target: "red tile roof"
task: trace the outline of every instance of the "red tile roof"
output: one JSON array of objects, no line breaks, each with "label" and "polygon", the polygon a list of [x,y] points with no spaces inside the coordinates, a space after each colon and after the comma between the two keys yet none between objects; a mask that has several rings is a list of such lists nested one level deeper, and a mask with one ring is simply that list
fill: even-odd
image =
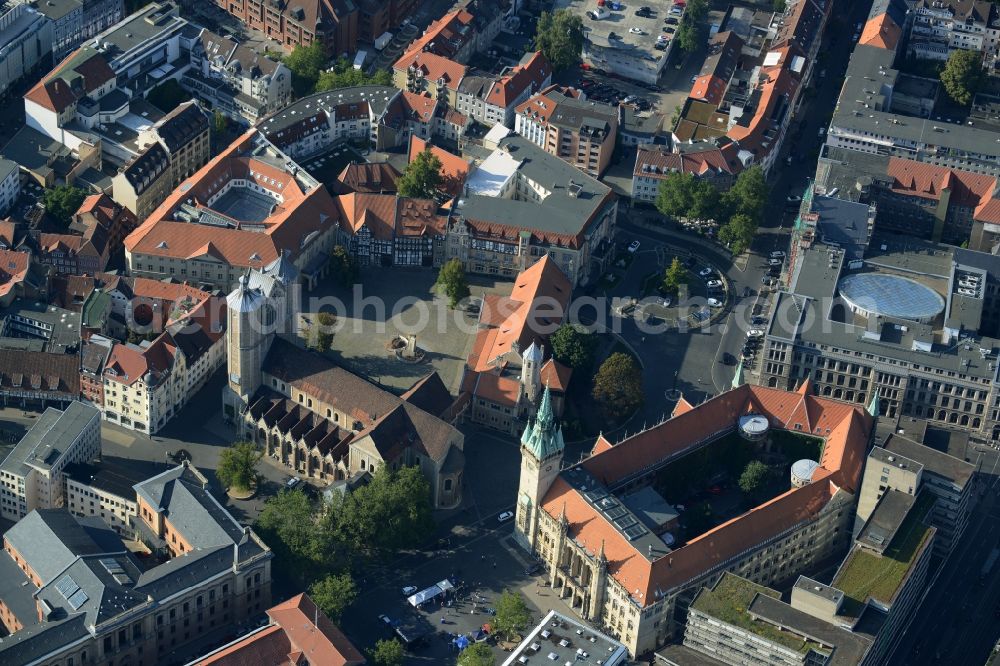
[{"label": "red tile roof", "polygon": [[27,275],[30,263],[30,254],[22,252],[17,252],[10,250],[0,250],[0,297],[5,296],[15,289],[18,284],[22,283]]},{"label": "red tile roof", "polygon": [[301,594],[277,605],[266,611],[272,623],[264,628],[252,632],[232,643],[194,662],[195,666],[298,666],[305,664],[328,666],[359,666],[365,663],[364,657],[339,629],[314,603],[307,594]]},{"label": "red tile roof", "polygon": [[[322,184],[304,193],[292,175],[268,163],[248,156],[256,130],[251,129],[184,182],[134,231],[125,240],[125,247],[130,253],[181,259],[189,259],[207,255],[220,259],[233,266],[260,268],[277,258],[283,249],[290,251],[293,259],[299,255],[307,238],[330,228],[337,221],[337,209],[332,198]],[[254,181],[256,185],[280,194],[282,201],[276,204],[268,217],[261,224],[264,231],[237,228],[224,228],[174,220],[174,213],[189,200],[199,209],[233,179],[246,179]]]},{"label": "red tile roof", "polygon": [[88,48],[81,48],[69,55],[37,84],[25,94],[25,98],[53,112],[61,113],[79,99],[91,93],[115,78],[115,74],[103,56]]},{"label": "red tile roof", "polygon": [[895,51],[903,31],[888,14],[882,14],[868,20],[864,27],[858,43],[861,45],[872,46],[883,49]]},{"label": "red tile roof", "polygon": [[452,196],[457,196],[461,191],[470,170],[470,163],[464,159],[411,134],[408,159],[412,162],[418,154],[426,150],[430,150],[432,154],[440,160],[442,165],[441,171],[443,178],[441,190]]},{"label": "red tile roof", "polygon": [[939,201],[944,190],[950,190],[949,205],[963,206],[974,209],[974,219],[986,222],[1000,222],[1000,202],[994,197],[998,187],[998,179],[994,176],[973,173],[916,161],[892,157],[889,161],[887,174],[892,180],[891,188],[894,193]]},{"label": "red tile roof", "polygon": [[415,68],[420,71],[427,80],[434,82],[442,79],[448,89],[457,91],[461,81],[467,73],[467,67],[453,60],[433,53],[411,50],[400,58],[393,66],[395,70],[406,72],[411,67]]},{"label": "red tile roof", "polygon": [[526,91],[530,94],[538,91],[550,80],[553,71],[551,65],[541,52],[535,52],[525,64],[517,66],[509,73],[501,77],[492,87],[487,94],[486,103],[505,109]]},{"label": "red tile roof", "polygon": [[543,385],[548,387],[554,391],[565,392],[568,388],[573,369],[560,363],[551,357],[542,367],[540,371],[541,381]]},{"label": "red tile roof", "polygon": [[545,511],[555,519],[565,510],[571,538],[593,554],[603,545],[609,564],[609,572],[643,606],[656,602],[665,593],[762,541],[816,515],[839,489],[856,491],[873,419],[858,406],[813,396],[808,384],[797,392],[745,385],[691,408],[681,406],[670,420],[612,446],[602,436],[594,446],[590,457],[579,464],[600,482],[610,487],[705,439],[732,430],[740,416],[750,413],[765,415],[774,427],[825,437],[824,451],[812,483],[802,488],[794,488],[692,540],[653,562],[640,552],[561,475],[546,494],[542,504]]},{"label": "red tile roof", "polygon": [[665,179],[671,172],[690,173],[700,176],[713,172],[735,175],[742,171],[743,166],[738,157],[738,146],[731,142],[721,147],[716,147],[696,152],[674,153],[658,147],[639,147],[633,171],[634,176],[658,179]]}]

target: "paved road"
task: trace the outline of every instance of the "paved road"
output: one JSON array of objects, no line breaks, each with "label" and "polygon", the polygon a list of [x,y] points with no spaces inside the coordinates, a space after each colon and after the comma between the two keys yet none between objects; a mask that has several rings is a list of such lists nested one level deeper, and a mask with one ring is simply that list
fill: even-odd
[{"label": "paved road", "polygon": [[890,662],[901,664],[964,664],[975,665],[984,664],[1000,632],[1000,616],[995,612],[1000,606],[1000,577],[995,569],[983,582],[979,577],[982,563],[1000,539],[1000,511],[995,488],[991,488],[974,511],[961,541],[948,559],[935,584],[927,593]]}]

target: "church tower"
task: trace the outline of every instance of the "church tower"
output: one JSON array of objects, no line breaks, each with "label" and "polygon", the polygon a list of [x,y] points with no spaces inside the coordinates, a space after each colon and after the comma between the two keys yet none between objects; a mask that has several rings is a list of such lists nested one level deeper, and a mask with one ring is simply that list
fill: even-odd
[{"label": "church tower", "polygon": [[261,385],[263,363],[273,335],[276,311],[260,289],[251,287],[249,274],[240,277],[238,287],[227,296],[227,323],[226,342],[228,373],[223,398],[225,416],[238,422],[240,415],[250,399]]},{"label": "church tower", "polygon": [[537,537],[540,503],[560,471],[565,446],[561,429],[553,414],[549,388],[545,387],[536,417],[532,423],[530,419],[521,438],[521,458],[520,477],[516,508],[516,522],[515,537],[527,549],[534,551]]},{"label": "church tower", "polygon": [[542,348],[536,343],[532,342],[522,355],[521,377],[520,378],[523,393],[532,406],[536,403],[541,386],[541,369],[544,353]]}]

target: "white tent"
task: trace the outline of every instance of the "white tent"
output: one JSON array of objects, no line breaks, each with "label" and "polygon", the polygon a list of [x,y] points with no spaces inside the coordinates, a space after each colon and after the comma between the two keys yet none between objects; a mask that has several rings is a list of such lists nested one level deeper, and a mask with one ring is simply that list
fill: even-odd
[{"label": "white tent", "polygon": [[444,579],[435,585],[443,592],[447,592],[449,590],[454,589],[454,587],[448,579]]},{"label": "white tent", "polygon": [[438,585],[434,585],[416,593],[408,598],[408,601],[414,608],[437,596],[443,592]]}]

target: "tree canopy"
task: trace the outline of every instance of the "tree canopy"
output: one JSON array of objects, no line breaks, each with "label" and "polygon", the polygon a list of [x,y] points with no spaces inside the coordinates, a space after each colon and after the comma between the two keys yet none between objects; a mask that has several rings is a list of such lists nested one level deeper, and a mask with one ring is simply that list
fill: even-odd
[{"label": "tree canopy", "polygon": [[551,64],[555,70],[564,70],[574,66],[579,62],[584,42],[583,22],[580,17],[564,9],[560,9],[553,13],[542,12],[537,23],[535,39],[535,48],[540,51]]},{"label": "tree canopy", "polygon": [[688,272],[686,268],[682,263],[678,257],[674,257],[670,265],[666,270],[663,282],[663,287],[666,291],[671,292],[676,291],[680,285],[686,283],[688,279]]},{"label": "tree canopy", "polygon": [[286,56],[282,60],[292,73],[293,89],[298,97],[313,92],[318,82],[320,74],[324,69],[329,61],[321,43],[317,41],[307,46],[297,45],[292,52]]},{"label": "tree canopy", "polygon": [[449,306],[453,308],[463,299],[469,297],[470,291],[463,266],[459,258],[453,258],[444,264],[439,271],[436,285],[449,300]]},{"label": "tree canopy", "polygon": [[734,255],[739,255],[750,247],[757,229],[757,225],[751,217],[745,214],[739,213],[732,216],[727,224],[721,227],[718,234],[719,240],[727,245]]},{"label": "tree canopy", "polygon": [[655,205],[660,212],[669,217],[688,217],[702,219],[708,219],[716,216],[719,199],[718,191],[707,181],[698,178],[690,173],[680,173],[676,172],[667,175],[664,179],[660,181]]},{"label": "tree canopy", "polygon": [[497,633],[506,636],[509,640],[518,637],[529,625],[532,619],[530,611],[522,594],[505,589],[496,602],[496,615],[493,623]]},{"label": "tree canopy", "polygon": [[962,106],[969,106],[983,81],[982,53],[977,51],[958,49],[951,53],[945,66],[940,75],[940,79],[949,97],[956,103]]},{"label": "tree canopy", "polygon": [[495,666],[495,658],[492,649],[485,643],[473,643],[463,650],[459,655],[457,661],[458,666]]},{"label": "tree canopy", "polygon": [[763,462],[756,460],[752,460],[745,467],[739,479],[738,484],[741,490],[748,495],[753,495],[759,492],[765,483],[769,474],[769,469]]},{"label": "tree canopy", "polygon": [[335,623],[339,622],[344,610],[352,604],[357,596],[357,590],[354,581],[349,573],[344,572],[338,575],[329,575],[315,582],[309,589],[309,595],[320,609]]},{"label": "tree canopy", "polygon": [[322,353],[327,351],[331,348],[334,335],[334,328],[337,322],[336,316],[329,312],[321,312],[316,315],[317,325],[315,341],[315,349]]},{"label": "tree canopy", "polygon": [[66,185],[61,185],[44,191],[42,202],[50,219],[61,227],[68,227],[72,220],[72,216],[78,211],[87,195],[86,191],[80,188]]},{"label": "tree canopy", "polygon": [[417,198],[432,198],[442,183],[443,177],[441,172],[442,164],[439,158],[427,148],[418,154],[407,166],[397,182],[397,189],[399,196]]},{"label": "tree canopy", "polygon": [[372,661],[378,666],[402,666],[405,656],[404,648],[401,642],[395,638],[387,640],[378,640],[370,653]]},{"label": "tree canopy", "polygon": [[608,417],[617,420],[629,415],[643,403],[643,396],[641,370],[633,357],[623,352],[617,352],[612,354],[603,362],[594,378],[592,395]]},{"label": "tree canopy", "polygon": [[263,452],[253,443],[245,441],[240,441],[232,444],[221,452],[216,475],[220,482],[228,488],[243,491],[250,490],[256,482],[257,466],[263,456]]},{"label": "tree canopy", "polygon": [[346,247],[342,245],[335,245],[331,251],[329,262],[330,272],[335,281],[342,286],[350,286],[357,282],[359,275],[359,271],[356,260],[349,253]]},{"label": "tree canopy", "polygon": [[553,356],[561,363],[576,370],[589,368],[593,362],[593,357],[596,345],[597,339],[593,334],[576,325],[567,322],[562,324],[550,338]]},{"label": "tree canopy", "polygon": [[360,69],[355,69],[352,62],[344,58],[340,58],[334,62],[333,66],[326,70],[320,71],[316,79],[314,87],[314,92],[321,92],[348,87],[367,85],[392,85],[392,73],[386,69],[377,70],[370,76]]},{"label": "tree canopy", "polygon": [[724,212],[720,217],[727,217],[738,214],[748,215],[756,224],[762,215],[768,199],[770,189],[767,183],[762,168],[758,165],[754,165],[740,173],[731,187],[722,196],[722,208]]},{"label": "tree canopy", "polygon": [[679,48],[688,53],[695,51],[706,38],[706,26],[705,21],[709,8],[707,0],[689,0],[677,31],[675,35],[675,39]]},{"label": "tree canopy", "polygon": [[323,516],[323,529],[329,532],[334,542],[342,544],[351,553],[361,559],[385,556],[422,543],[430,534],[434,528],[430,485],[417,466],[408,466],[392,472],[383,464],[376,471],[370,483],[334,500]]},{"label": "tree canopy", "polygon": [[322,556],[314,505],[302,490],[297,488],[293,490],[283,490],[277,495],[268,499],[256,521],[255,528],[262,538],[272,549],[283,564],[281,570],[299,579],[310,576],[315,567],[319,566]]}]

